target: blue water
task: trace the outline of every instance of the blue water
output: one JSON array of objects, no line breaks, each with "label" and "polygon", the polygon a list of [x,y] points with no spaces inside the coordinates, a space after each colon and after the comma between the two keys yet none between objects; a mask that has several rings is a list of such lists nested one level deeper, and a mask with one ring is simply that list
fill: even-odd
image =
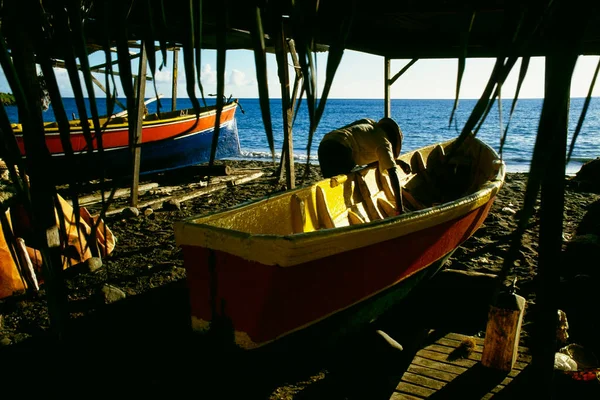
[{"label": "blue water", "polygon": [[[458,130],[467,120],[477,100],[460,100],[452,127],[447,126],[454,100],[414,100],[396,99],[391,102],[391,117],[398,122],[404,134],[403,153],[437,142],[448,140],[458,135]],[[522,99],[518,102],[510,124],[509,132],[502,155],[509,172],[528,172],[536,136],[543,99]],[[381,99],[330,99],[313,140],[310,156],[311,163],[317,163],[316,156],[318,144],[325,133],[358,119],[367,117],[377,120],[383,117],[385,102]],[[272,160],[264,128],[258,99],[240,99],[236,116],[243,159],[258,160]],[[568,175],[576,173],[583,162],[600,156],[600,99],[594,98],[591,103],[567,170]],[[305,102],[301,107],[293,127],[294,156],[297,161],[306,162],[309,124],[307,109]],[[495,106],[480,129],[477,136],[498,151],[501,136],[498,107]],[[280,157],[283,140],[281,101],[273,98],[270,102],[274,133],[276,158]],[[576,98],[571,101],[568,146],[579,119],[584,99]],[[504,127],[508,120],[512,100],[502,100],[502,122]],[[68,98],[63,101],[69,115],[78,113],[74,101]],[[177,108],[191,107],[190,100],[177,98]],[[15,107],[6,107],[10,119],[16,123],[17,117]],[[43,114],[46,121],[53,121],[54,116],[51,108]],[[163,98],[161,102],[163,110],[170,108],[171,100]],[[105,114],[105,102],[101,98],[98,105],[100,114]],[[155,112],[156,102],[149,105],[149,112]]]}]

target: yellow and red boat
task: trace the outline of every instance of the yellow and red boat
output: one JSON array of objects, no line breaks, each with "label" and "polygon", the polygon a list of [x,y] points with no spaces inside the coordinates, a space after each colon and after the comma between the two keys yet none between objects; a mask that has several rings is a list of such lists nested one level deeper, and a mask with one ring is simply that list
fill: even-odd
[{"label": "yellow and red boat", "polygon": [[[180,168],[209,161],[213,137],[215,133],[216,109],[215,105],[201,108],[198,118],[193,108],[149,114],[143,119],[140,160],[140,175]],[[129,146],[129,120],[125,117],[100,118],[103,151],[99,152],[100,142],[90,124],[91,146],[86,139],[81,120],[70,120],[70,142],[73,152],[73,160],[69,160],[61,139],[58,124],[54,122],[45,123],[45,143],[51,155],[51,166],[60,177],[72,176],[79,180],[98,178],[103,170],[105,177],[121,177],[130,175],[132,170],[132,158]],[[218,143],[216,157],[221,158],[237,156],[241,154],[235,114],[238,106],[237,100],[233,100],[224,105],[220,118]],[[22,156],[27,154],[20,124],[12,124]]]},{"label": "yellow and red boat", "polygon": [[[389,178],[372,165],[307,186],[240,205],[224,211],[180,221],[175,224],[176,243],[182,248],[190,299],[192,328],[196,331],[209,331],[216,326],[227,327],[237,346],[246,349],[257,348],[294,333],[321,326],[332,320],[351,324],[370,321],[403,298],[422,281],[436,273],[450,254],[480,227],[504,181],[505,165],[493,149],[475,137],[469,137],[460,144],[454,140],[425,147],[400,156],[399,161],[411,166],[400,174],[406,212],[397,215]],[[369,303],[368,314],[362,307]]]}]

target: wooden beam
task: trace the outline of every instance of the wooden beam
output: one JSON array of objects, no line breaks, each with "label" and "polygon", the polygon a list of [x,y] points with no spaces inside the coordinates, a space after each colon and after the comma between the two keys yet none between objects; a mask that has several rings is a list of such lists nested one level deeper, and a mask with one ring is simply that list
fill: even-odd
[{"label": "wooden beam", "polygon": [[390,69],[391,61],[389,57],[385,57],[384,62],[384,117],[389,118],[391,114],[391,109],[390,88],[391,85],[390,80]]},{"label": "wooden beam", "polygon": [[535,325],[532,368],[534,372],[531,389],[541,398],[552,398],[552,380],[554,373],[554,359],[555,355],[558,302],[557,295],[560,282],[560,264],[562,244],[562,230],[564,206],[564,191],[566,148],[568,128],[568,118],[571,78],[578,57],[563,47],[563,51],[546,57],[545,88],[545,96],[539,125],[535,151],[544,151],[545,155],[542,160],[541,193],[539,251],[539,258],[536,289],[537,317]]},{"label": "wooden beam", "polygon": [[[95,66],[90,67],[90,70],[98,70],[98,69],[106,67],[108,65],[116,65],[118,62],[118,60],[115,60],[110,63],[105,63],[99,64]],[[141,57],[141,53],[137,53],[133,54],[130,53],[130,60]],[[138,45],[134,43],[130,43],[129,46],[131,48],[140,48],[140,45]],[[167,50],[171,50],[176,51],[180,48],[178,47],[168,47]],[[156,48],[155,46],[155,51],[160,51],[161,49],[158,45]]]},{"label": "wooden beam", "polygon": [[[134,134],[133,153],[132,178],[130,204],[133,207],[137,207],[138,201],[138,193],[140,166],[143,118],[144,114],[143,111],[145,106],[144,101],[146,79],[136,79],[137,83],[134,87],[136,88],[136,106],[137,118],[133,119],[134,125]],[[147,61],[147,57],[145,52],[145,48],[142,48],[142,54],[139,63],[138,76],[146,76]]]},{"label": "wooden beam", "polygon": [[[211,180],[211,182],[218,182],[196,188],[187,184],[183,195],[178,194],[165,196],[160,198],[138,203],[138,208],[142,209],[148,207],[157,208],[169,200],[175,200],[179,202],[183,202],[229,187],[240,185],[261,177],[264,173],[261,171],[246,170],[239,174],[230,175],[221,179]],[[181,187],[169,186],[171,187],[161,187],[154,189],[158,193],[165,192],[169,193],[181,189]],[[108,210],[103,214],[106,216],[114,215],[123,211],[126,207],[119,207],[114,209]],[[100,213],[92,216],[95,218],[100,216]]]},{"label": "wooden beam", "polygon": [[[90,67],[90,71],[94,73],[104,73],[108,72],[105,69],[97,67]],[[61,61],[57,60],[56,59],[53,63],[54,67],[61,68],[65,69],[66,67],[65,63]],[[117,71],[112,71],[111,74],[116,76],[120,76],[119,72]],[[146,80],[151,81],[153,80],[152,76],[146,76]],[[78,70],[82,70],[82,68],[80,65],[76,65]],[[131,75],[136,79],[137,75]]]},{"label": "wooden beam", "polygon": [[289,190],[295,188],[295,178],[293,156],[292,125],[292,108],[290,105],[290,83],[288,67],[288,61],[287,57],[289,50],[288,44],[285,39],[283,25],[282,25],[277,33],[275,38],[276,52],[276,57],[278,68],[278,72],[281,89],[281,93],[284,141],[283,142],[285,155],[284,162],[286,170],[286,188]]},{"label": "wooden beam", "polygon": [[[94,84],[100,88],[105,94],[110,95],[100,81],[92,75],[90,74],[91,77]],[[124,110],[126,110],[126,106],[124,105],[115,97],[114,99],[116,104]]]},{"label": "wooden beam", "polygon": [[407,64],[395,75],[389,80],[389,84],[391,85],[394,84],[397,79],[401,76],[413,65],[418,61],[418,58],[414,58]]},{"label": "wooden beam", "polygon": [[176,110],[177,91],[178,73],[178,60],[179,48],[175,48],[174,50],[173,48],[173,64],[172,87],[172,111]]},{"label": "wooden beam", "polygon": [[[297,98],[300,87],[300,83],[303,77],[301,67],[298,59],[294,41],[289,38],[287,41],[294,68],[295,74],[295,78],[294,85],[292,90],[290,103],[289,106],[290,111],[289,118],[290,124],[293,125],[293,116],[295,108]],[[284,165],[284,161],[286,160],[288,149],[284,142],[282,150],[281,158],[279,168],[277,174],[280,180],[283,180],[283,174],[284,172],[282,166]],[[290,130],[292,129],[290,126]],[[308,163],[307,166],[308,169]]]}]

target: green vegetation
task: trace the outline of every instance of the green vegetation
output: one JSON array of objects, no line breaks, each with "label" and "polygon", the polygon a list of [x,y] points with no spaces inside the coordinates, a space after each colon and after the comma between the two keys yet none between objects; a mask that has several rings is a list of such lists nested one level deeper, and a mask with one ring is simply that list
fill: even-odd
[{"label": "green vegetation", "polygon": [[1,101],[3,105],[15,105],[16,103],[15,96],[9,93],[0,93],[0,101]]}]

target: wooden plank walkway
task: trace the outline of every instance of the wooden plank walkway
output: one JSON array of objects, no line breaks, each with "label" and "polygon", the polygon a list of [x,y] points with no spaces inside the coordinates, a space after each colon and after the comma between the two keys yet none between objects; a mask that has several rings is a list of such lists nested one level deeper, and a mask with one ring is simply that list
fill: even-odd
[{"label": "wooden plank walkway", "polygon": [[[483,339],[455,333],[448,333],[433,343],[419,350],[391,396],[389,400],[448,399],[488,399],[502,397],[500,394],[508,395],[508,389],[515,379],[531,361],[531,357],[527,348],[519,346],[519,357],[511,373],[504,373],[483,367],[480,362],[482,357]],[[468,356],[459,356],[461,342],[467,338],[474,339],[476,346]]]}]

